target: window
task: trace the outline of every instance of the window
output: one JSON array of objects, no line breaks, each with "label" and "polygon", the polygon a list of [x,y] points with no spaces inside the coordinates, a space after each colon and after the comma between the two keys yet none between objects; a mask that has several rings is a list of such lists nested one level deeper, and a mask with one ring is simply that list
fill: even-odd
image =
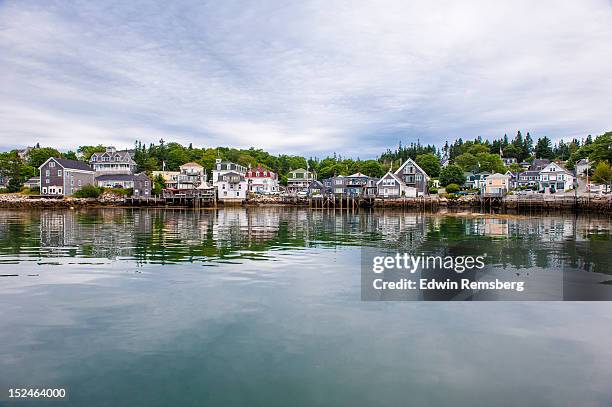
[{"label": "window", "polygon": [[421,174],[417,174],[416,176],[416,180],[419,181],[423,180],[422,179],[422,175]]},{"label": "window", "polygon": [[47,177],[50,176],[50,170],[47,170],[46,169],[45,174]]},{"label": "window", "polygon": [[75,185],[74,184],[74,180],[72,177],[70,181],[71,186]]},{"label": "window", "polygon": [[57,176],[62,176],[62,170],[57,170]]},{"label": "window", "polygon": [[96,161],[96,156],[95,155],[91,157],[91,161],[94,162]]},{"label": "window", "polygon": [[82,184],[82,182],[80,178],[78,181],[78,186],[80,187]]},{"label": "window", "polygon": [[55,167],[55,163],[56,162],[52,161],[50,162],[49,163],[49,167],[51,168]]},{"label": "window", "polygon": [[50,179],[47,178],[45,181],[46,184],[50,184]]}]

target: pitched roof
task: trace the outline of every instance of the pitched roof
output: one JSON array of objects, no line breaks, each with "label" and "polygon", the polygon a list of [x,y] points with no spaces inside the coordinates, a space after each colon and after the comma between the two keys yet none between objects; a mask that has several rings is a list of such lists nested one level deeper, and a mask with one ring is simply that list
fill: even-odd
[{"label": "pitched roof", "polygon": [[406,166],[409,162],[413,165],[421,172],[427,177],[429,177],[429,176],[415,161],[410,158],[409,158],[393,173],[398,174],[404,166]]},{"label": "pitched roof", "polygon": [[183,164],[179,167],[194,167],[203,168],[200,164],[193,162],[189,162],[184,164]]},{"label": "pitched roof", "polygon": [[381,182],[389,175],[394,179],[401,185],[405,183],[394,173],[389,170],[384,176],[377,181],[377,185]]},{"label": "pitched roof", "polygon": [[95,172],[94,171],[86,162],[74,160],[65,159],[57,158],[51,158],[55,161],[61,166],[65,169],[70,169]]},{"label": "pitched roof", "polygon": [[351,178],[356,177],[368,177],[368,176],[362,173],[358,172],[356,173],[348,176],[346,176]]}]

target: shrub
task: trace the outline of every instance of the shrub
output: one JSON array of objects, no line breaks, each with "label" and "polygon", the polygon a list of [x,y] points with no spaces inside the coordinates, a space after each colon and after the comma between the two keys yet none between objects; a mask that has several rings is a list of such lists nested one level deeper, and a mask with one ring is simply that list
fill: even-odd
[{"label": "shrub", "polygon": [[459,185],[454,183],[451,183],[445,187],[445,189],[447,193],[454,193],[460,191],[460,189],[461,189]]},{"label": "shrub", "polygon": [[432,194],[436,194],[438,193],[438,189],[433,187],[429,188],[429,193]]},{"label": "shrub", "polygon": [[96,198],[100,196],[103,190],[103,189],[90,184],[88,184],[77,190],[74,194],[74,196],[78,198]]}]

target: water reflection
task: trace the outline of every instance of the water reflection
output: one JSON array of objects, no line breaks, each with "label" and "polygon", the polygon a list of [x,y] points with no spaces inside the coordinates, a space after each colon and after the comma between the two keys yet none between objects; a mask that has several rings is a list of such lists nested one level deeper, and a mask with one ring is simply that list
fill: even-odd
[{"label": "water reflection", "polygon": [[378,211],[345,212],[339,211],[318,211],[281,207],[262,208],[233,208],[201,211],[150,209],[98,209],[23,211],[0,210],[0,263],[17,263],[25,261],[60,262],[66,258],[78,258],[80,262],[96,261],[100,259],[132,261],[138,264],[191,262],[214,263],[218,262],[274,259],[278,252],[286,249],[325,248],[352,246],[392,247],[413,252],[463,255],[487,253],[490,262],[500,267],[571,267],[594,272],[612,273],[608,263],[610,259],[611,217],[577,217],[570,214],[551,216],[517,216],[470,214],[437,214]]}]

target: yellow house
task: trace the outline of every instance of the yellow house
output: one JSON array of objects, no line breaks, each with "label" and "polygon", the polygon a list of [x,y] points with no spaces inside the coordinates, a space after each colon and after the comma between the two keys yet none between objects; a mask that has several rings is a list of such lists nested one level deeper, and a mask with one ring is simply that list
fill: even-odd
[{"label": "yellow house", "polygon": [[509,190],[510,180],[510,176],[505,174],[496,173],[486,177],[483,188],[482,193],[485,196],[502,196],[506,194]]}]

